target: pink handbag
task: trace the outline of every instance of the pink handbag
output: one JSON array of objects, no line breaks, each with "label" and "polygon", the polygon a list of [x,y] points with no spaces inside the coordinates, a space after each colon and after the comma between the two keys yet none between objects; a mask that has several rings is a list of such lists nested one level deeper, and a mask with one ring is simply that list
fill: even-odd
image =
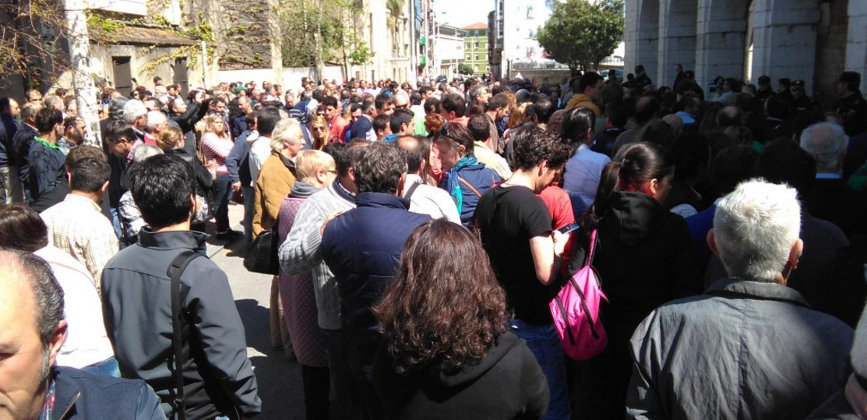
[{"label": "pink handbag", "polygon": [[575,360],[585,360],[595,357],[603,351],[607,344],[607,335],[599,316],[601,300],[609,301],[600,287],[597,274],[592,265],[597,233],[595,229],[591,234],[589,253],[584,266],[569,279],[549,305],[554,324],[564,348],[565,354]]}]

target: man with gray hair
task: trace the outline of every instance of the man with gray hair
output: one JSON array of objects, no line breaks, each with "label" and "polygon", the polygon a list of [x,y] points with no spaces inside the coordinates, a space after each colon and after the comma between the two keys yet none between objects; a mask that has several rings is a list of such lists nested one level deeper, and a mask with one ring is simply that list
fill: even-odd
[{"label": "man with gray hair", "polygon": [[168,117],[164,112],[160,111],[148,111],[147,115],[147,122],[145,128],[145,132],[155,139],[159,137],[160,133],[165,130],[168,126]]},{"label": "man with gray hair", "polygon": [[812,216],[832,222],[843,230],[849,238],[850,242],[858,243],[857,237],[867,235],[867,197],[848,188],[843,177],[843,168],[849,140],[842,126],[834,123],[822,122],[807,127],[802,133],[800,139],[801,148],[810,154],[816,161],[816,178],[811,187],[802,193],[801,198],[807,210]]},{"label": "man with gray hair", "polygon": [[145,128],[147,124],[148,118],[147,114],[148,110],[142,101],[135,99],[130,99],[124,106],[122,114],[123,121],[130,125],[134,130],[138,139],[150,144],[155,144],[153,137],[148,141],[149,136],[145,133]]},{"label": "man with gray hair", "polygon": [[801,210],[793,188],[751,179],[741,184],[717,204],[713,228],[707,238],[711,250],[720,257],[729,277],[715,282],[705,294],[673,301],[655,309],[637,328],[631,340],[634,369],[627,397],[627,418],[642,419],[661,417],[672,419],[708,418],[803,418],[839,388],[847,372],[847,353],[852,341],[852,329],[838,319],[811,309],[798,292],[786,286],[787,279],[796,266],[803,244],[799,236]]},{"label": "man with gray hair", "polygon": [[156,396],[143,380],[125,380],[102,375],[97,376],[72,368],[54,366],[68,332],[68,325],[64,315],[64,293],[54,276],[51,267],[42,259],[24,251],[1,250],[0,255],[0,326],[0,342],[3,352],[0,368],[0,417],[18,419],[52,418],[79,419],[113,418],[122,413],[124,417],[140,419],[165,419]]}]

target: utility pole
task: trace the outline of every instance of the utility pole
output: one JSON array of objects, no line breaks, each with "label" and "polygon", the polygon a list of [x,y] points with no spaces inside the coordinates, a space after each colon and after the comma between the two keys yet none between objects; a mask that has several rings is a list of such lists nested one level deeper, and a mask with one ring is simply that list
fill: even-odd
[{"label": "utility pole", "polygon": [[95,73],[92,67],[89,49],[89,38],[87,28],[86,10],[89,5],[87,0],[65,0],[65,13],[67,22],[70,56],[70,61],[73,73],[73,87],[77,102],[78,114],[83,120],[87,128],[86,144],[93,145],[101,148],[101,137],[99,121],[99,112],[98,93],[93,78]]}]

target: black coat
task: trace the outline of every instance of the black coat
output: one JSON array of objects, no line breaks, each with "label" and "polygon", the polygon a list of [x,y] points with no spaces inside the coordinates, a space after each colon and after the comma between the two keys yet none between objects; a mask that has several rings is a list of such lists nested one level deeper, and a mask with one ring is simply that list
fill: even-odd
[{"label": "black coat", "polygon": [[547,411],[549,392],[544,374],[524,341],[511,333],[507,332],[497,340],[496,344],[480,362],[465,366],[461,371],[454,374],[447,374],[437,365],[426,367],[405,375],[397,374],[385,342],[380,346],[373,366],[373,385],[382,400],[388,419],[412,420],[417,419],[538,419]]},{"label": "black coat", "polygon": [[[603,301],[600,314],[609,340],[605,352],[581,366],[579,377],[583,378],[576,388],[574,407],[580,407],[588,418],[622,418],[625,411],[625,395],[632,369],[629,347],[629,340],[639,323],[654,309],[667,301],[701,293],[704,261],[699,255],[683,218],[668,211],[650,196],[639,192],[614,192],[611,201],[611,207],[599,223],[593,267],[597,270],[602,289],[609,299],[607,304]],[[586,239],[585,246],[577,248],[570,267],[570,273],[577,271],[585,259]]]},{"label": "black coat", "polygon": [[[636,192],[615,192],[612,201],[612,207],[599,223],[596,253],[593,264],[599,274],[601,287],[609,299],[609,305],[602,308],[602,317],[609,335],[615,335],[627,340],[642,319],[658,306],[673,299],[699,294],[703,291],[702,277],[704,265],[697,252],[684,219],[669,212],[648,195]],[[577,249],[571,261],[570,273],[576,272],[584,262],[586,245]]]}]

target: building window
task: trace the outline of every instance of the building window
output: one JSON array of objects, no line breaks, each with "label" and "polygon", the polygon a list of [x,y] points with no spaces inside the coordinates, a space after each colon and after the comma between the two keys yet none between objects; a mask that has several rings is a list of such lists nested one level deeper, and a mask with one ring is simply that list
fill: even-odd
[{"label": "building window", "polygon": [[480,45],[480,42],[478,41],[476,41],[474,46],[475,46],[476,49],[479,49]]},{"label": "building window", "polygon": [[479,55],[475,55],[475,60],[473,61],[479,61]]}]

